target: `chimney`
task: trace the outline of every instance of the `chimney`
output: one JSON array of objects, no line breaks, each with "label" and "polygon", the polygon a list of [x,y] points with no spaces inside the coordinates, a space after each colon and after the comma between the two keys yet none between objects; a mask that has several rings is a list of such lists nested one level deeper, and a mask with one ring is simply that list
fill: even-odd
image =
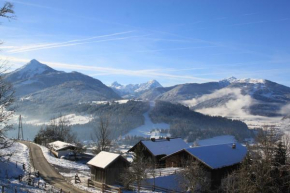
[{"label": "chimney", "polygon": [[234,142],[232,145],[232,149],[236,149],[236,144]]},{"label": "chimney", "polygon": [[170,141],[170,138],[168,137],[165,138],[167,139],[165,140]]},{"label": "chimney", "polygon": [[155,142],[155,138],[151,138],[151,141],[154,142]]}]

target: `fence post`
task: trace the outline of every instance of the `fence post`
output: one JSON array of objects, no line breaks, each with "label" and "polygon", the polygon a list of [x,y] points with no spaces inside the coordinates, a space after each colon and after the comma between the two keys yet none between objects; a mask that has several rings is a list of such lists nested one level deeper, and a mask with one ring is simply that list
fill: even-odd
[{"label": "fence post", "polygon": [[105,191],[105,185],[106,184],[102,183],[102,193],[106,192]]},{"label": "fence post", "polygon": [[4,186],[2,186],[2,193],[4,193]]}]

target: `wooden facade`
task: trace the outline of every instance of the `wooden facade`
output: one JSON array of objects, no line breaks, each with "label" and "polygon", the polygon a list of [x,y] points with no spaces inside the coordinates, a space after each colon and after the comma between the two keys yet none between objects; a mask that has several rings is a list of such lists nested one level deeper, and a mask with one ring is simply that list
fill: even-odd
[{"label": "wooden facade", "polygon": [[111,185],[119,184],[120,182],[120,176],[127,167],[129,167],[129,163],[126,159],[121,156],[120,156],[117,158],[105,168],[95,167],[97,166],[89,165],[89,166],[91,170],[91,178],[92,180],[97,182],[106,184]]},{"label": "wooden facade", "polygon": [[199,162],[201,167],[208,173],[208,177],[210,178],[211,184],[211,189],[215,189],[219,187],[221,185],[221,181],[224,177],[238,168],[240,164],[235,164],[230,166],[214,169],[210,167],[201,161],[197,159],[192,155],[185,150],[182,150],[178,152],[168,156],[162,159],[165,163],[166,167],[186,167],[189,160],[190,161],[197,161]]},{"label": "wooden facade", "polygon": [[[149,141],[140,141],[134,146],[129,150],[129,152],[133,152],[137,154],[141,154],[145,159],[152,161],[156,163],[157,167],[165,167],[165,162],[162,158],[172,153],[180,150],[184,148],[188,148],[188,145],[180,138],[175,138],[155,139],[154,138]],[[158,149],[157,151],[155,150]]]}]

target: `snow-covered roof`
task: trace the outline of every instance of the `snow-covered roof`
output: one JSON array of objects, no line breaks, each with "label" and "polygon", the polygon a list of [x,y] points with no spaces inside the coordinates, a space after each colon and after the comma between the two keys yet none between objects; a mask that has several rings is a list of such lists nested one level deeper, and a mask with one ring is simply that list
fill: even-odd
[{"label": "snow-covered roof", "polygon": [[236,148],[233,148],[233,143],[226,143],[228,144],[224,144],[205,146],[197,147],[185,149],[185,151],[186,151],[192,155],[200,161],[208,166],[213,169],[215,169],[233,165],[242,162],[247,153],[247,148],[238,143],[235,143]]},{"label": "snow-covered roof", "polygon": [[92,159],[86,164],[91,165],[97,167],[102,168],[104,169],[114,161],[120,156],[122,155],[113,153],[102,151],[100,153],[96,155],[93,159]]},{"label": "snow-covered roof", "polygon": [[75,147],[75,145],[68,143],[60,141],[54,141],[56,142],[52,142],[47,145],[52,148],[57,151],[58,151],[65,148],[70,147]]},{"label": "snow-covered roof", "polygon": [[161,155],[168,155],[183,149],[188,148],[189,148],[189,146],[183,139],[179,138],[172,138],[168,139],[155,139],[155,141],[149,140],[151,141],[141,141],[142,144],[147,147],[147,148],[154,156]]}]

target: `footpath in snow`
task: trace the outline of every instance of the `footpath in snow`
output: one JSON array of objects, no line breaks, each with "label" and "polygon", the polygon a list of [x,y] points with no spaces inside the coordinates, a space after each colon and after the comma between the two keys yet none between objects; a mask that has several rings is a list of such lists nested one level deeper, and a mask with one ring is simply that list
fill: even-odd
[{"label": "footpath in snow", "polygon": [[152,130],[157,129],[169,129],[170,127],[170,125],[165,123],[158,123],[156,124],[152,122],[149,116],[149,113],[147,112],[143,114],[143,115],[145,119],[144,125],[138,127],[132,130],[124,136],[135,136],[150,137],[154,137],[158,138],[159,137],[158,135],[160,134],[156,133],[150,133]]},{"label": "footpath in snow", "polygon": [[[12,153],[12,155],[8,160],[8,156],[0,161],[0,186],[4,186],[5,188],[5,193],[15,193],[15,189],[18,193],[25,193],[29,192],[34,193],[43,193],[47,191],[45,191],[40,189],[32,186],[30,186],[25,182],[19,182],[18,177],[20,175],[25,175],[25,173],[23,169],[23,164],[25,164],[26,169],[30,166],[29,157],[29,149],[24,145],[20,143],[16,142],[10,147],[5,149],[0,150],[0,155]],[[45,182],[43,180],[39,178],[40,182],[43,183]]]}]

